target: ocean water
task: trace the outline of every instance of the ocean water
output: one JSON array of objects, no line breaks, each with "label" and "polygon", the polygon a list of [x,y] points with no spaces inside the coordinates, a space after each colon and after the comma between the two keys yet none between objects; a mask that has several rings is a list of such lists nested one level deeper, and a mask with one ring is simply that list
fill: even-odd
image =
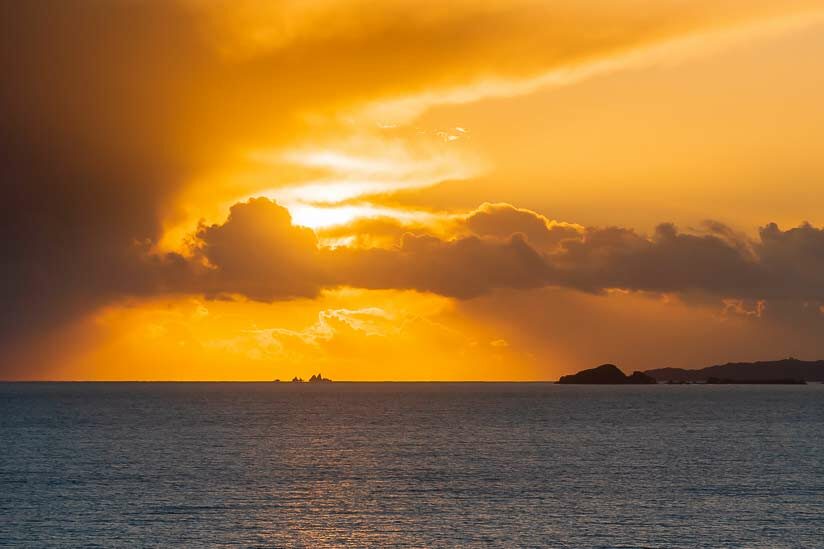
[{"label": "ocean water", "polygon": [[167,384],[0,384],[0,545],[28,547],[161,547],[332,546],[481,547],[824,547],[824,386],[562,386],[551,384]]}]

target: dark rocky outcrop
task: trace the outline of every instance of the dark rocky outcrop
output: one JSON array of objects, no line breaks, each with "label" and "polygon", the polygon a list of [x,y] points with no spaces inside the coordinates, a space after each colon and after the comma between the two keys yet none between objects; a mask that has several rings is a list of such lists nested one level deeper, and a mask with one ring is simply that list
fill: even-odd
[{"label": "dark rocky outcrop", "polygon": [[310,376],[309,383],[328,383],[332,382],[332,380],[327,378],[323,378],[321,374],[319,373],[315,375]]},{"label": "dark rocky outcrop", "polygon": [[612,364],[605,364],[595,368],[584,370],[572,375],[562,376],[557,383],[564,384],[652,384],[657,383],[655,379],[641,372],[634,372],[631,376],[627,376],[616,366]]},{"label": "dark rocky outcrop", "polygon": [[[308,383],[330,383],[333,381],[329,378],[325,378],[319,373],[315,375],[313,375],[309,378]],[[292,379],[292,383],[305,383],[304,379],[296,376]]]},{"label": "dark rocky outcrop", "polygon": [[643,372],[661,382],[705,382],[711,378],[741,382],[762,383],[783,380],[791,380],[824,381],[824,361],[804,361],[793,358],[774,361],[763,361],[747,363],[730,363],[693,370],[674,368],[665,368],[650,370]]}]

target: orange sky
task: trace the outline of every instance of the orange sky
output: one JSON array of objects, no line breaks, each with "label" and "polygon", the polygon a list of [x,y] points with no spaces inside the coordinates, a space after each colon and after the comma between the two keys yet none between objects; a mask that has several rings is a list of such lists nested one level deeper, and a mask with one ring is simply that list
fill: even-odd
[{"label": "orange sky", "polygon": [[4,150],[4,267],[0,379],[265,380],[315,374],[346,380],[546,380],[605,361],[629,371],[667,366],[698,367],[731,360],[824,357],[824,259],[824,154],[824,4],[820,0],[692,2],[670,0],[486,1],[337,1],[178,0],[169,2],[63,3],[2,7]]}]

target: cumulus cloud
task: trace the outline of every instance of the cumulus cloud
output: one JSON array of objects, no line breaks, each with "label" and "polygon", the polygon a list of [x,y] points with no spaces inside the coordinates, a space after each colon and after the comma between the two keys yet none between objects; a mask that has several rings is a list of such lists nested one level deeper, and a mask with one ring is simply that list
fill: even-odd
[{"label": "cumulus cloud", "polygon": [[399,247],[392,249],[336,249],[327,255],[335,275],[334,281],[339,284],[372,289],[398,288],[431,292],[451,297],[468,298],[480,295],[496,288],[519,288],[540,287],[547,279],[547,265],[540,253],[530,246],[521,235],[517,234],[506,240],[491,239],[472,236],[448,240],[426,235],[419,236],[407,233],[403,237]]},{"label": "cumulus cloud", "polygon": [[650,238],[628,229],[619,228],[589,229],[581,239],[563,242],[561,251],[551,257],[556,269],[557,281],[564,285],[595,291],[611,288],[668,292],[701,291],[719,295],[738,295],[747,289],[757,288],[760,283],[759,263],[747,257],[737,248],[719,236],[681,233],[671,224],[661,224]]},{"label": "cumulus cloud", "polygon": [[267,301],[295,297],[314,297],[323,281],[323,266],[319,256],[316,236],[312,230],[293,225],[289,211],[266,199],[258,198],[232,207],[226,223],[200,227],[196,235],[198,257],[205,259],[208,265],[209,285],[213,285],[213,293],[241,293],[254,300]]},{"label": "cumulus cloud", "polygon": [[820,282],[824,277],[824,231],[807,224],[783,231],[774,223],[761,228],[758,240],[748,241],[727,227],[715,222],[706,225],[710,232],[698,234],[680,232],[671,224],[660,224],[650,238],[627,229],[613,228],[588,230],[582,239],[565,241],[560,252],[551,256],[559,280],[563,285],[596,291],[605,288],[620,288],[664,292],[700,292],[720,296],[750,299],[770,299],[819,300],[824,298]]},{"label": "cumulus cloud", "polygon": [[824,279],[824,230],[807,225],[783,231],[772,223],[761,229],[758,240],[750,241],[724,225],[712,221],[695,232],[681,232],[672,224],[660,224],[651,236],[620,227],[590,228],[549,221],[539,214],[505,205],[486,205],[460,219],[469,232],[450,237],[405,232],[395,246],[372,248],[319,246],[313,231],[293,225],[286,209],[267,199],[257,199],[235,205],[225,223],[200,228],[190,258],[172,255],[157,260],[166,273],[188,273],[195,278],[165,285],[183,290],[196,288],[214,295],[240,294],[254,300],[270,301],[299,296],[313,296],[325,288],[344,286],[372,289],[410,289],[463,299],[479,296],[498,288],[518,289],[557,286],[597,293],[612,289],[676,294],[713,296],[719,300],[823,300],[824,296],[819,281]]},{"label": "cumulus cloud", "polygon": [[[106,295],[202,294],[212,298],[238,296],[266,302],[318,295],[324,289],[346,286],[368,289],[409,289],[462,299],[474,298],[500,288],[521,289],[557,286],[598,294],[613,289],[671,294],[695,295],[735,304],[748,300],[788,300],[816,302],[824,300],[820,282],[824,277],[824,231],[807,224],[784,231],[772,223],[759,230],[759,238],[751,240],[714,221],[693,232],[681,232],[672,224],[660,224],[650,236],[621,227],[589,228],[551,221],[539,214],[503,204],[481,206],[478,210],[452,220],[453,236],[440,236],[406,226],[377,221],[378,227],[400,237],[396,243],[379,247],[321,246],[313,230],[293,224],[287,209],[264,197],[234,205],[224,223],[201,226],[193,237],[189,254],[153,254],[146,247],[133,246],[129,260],[124,259],[119,277],[109,283]],[[355,222],[363,230],[364,221]]]},{"label": "cumulus cloud", "polygon": [[523,234],[530,244],[538,249],[551,250],[564,240],[579,238],[584,228],[577,225],[550,220],[540,214],[524,209],[517,208],[508,204],[495,204],[485,203],[462,220],[468,230],[481,237],[489,236],[503,238],[508,238],[517,233]]},{"label": "cumulus cloud", "polygon": [[239,294],[254,300],[267,301],[301,296],[312,297],[325,287],[350,286],[372,289],[412,289],[456,297],[469,298],[499,287],[517,288],[536,287],[544,284],[548,275],[544,258],[518,232],[505,239],[472,235],[451,239],[443,239],[430,235],[403,234],[398,247],[365,249],[349,247],[320,248],[313,230],[293,225],[287,209],[268,199],[259,198],[234,205],[225,223],[202,227],[197,232],[190,259],[171,253],[156,260],[156,271],[178,273],[181,260],[192,266],[188,271],[194,275],[192,281],[179,280],[165,287],[176,287],[182,292],[193,288],[211,295]]}]

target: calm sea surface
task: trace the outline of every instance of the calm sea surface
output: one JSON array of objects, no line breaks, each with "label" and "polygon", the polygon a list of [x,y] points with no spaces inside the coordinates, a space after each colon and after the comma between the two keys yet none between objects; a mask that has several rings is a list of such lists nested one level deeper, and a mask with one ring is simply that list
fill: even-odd
[{"label": "calm sea surface", "polygon": [[194,384],[0,384],[0,546],[62,546],[384,546],[445,547],[499,546],[572,547],[824,547],[824,386],[562,386],[550,384]]}]

